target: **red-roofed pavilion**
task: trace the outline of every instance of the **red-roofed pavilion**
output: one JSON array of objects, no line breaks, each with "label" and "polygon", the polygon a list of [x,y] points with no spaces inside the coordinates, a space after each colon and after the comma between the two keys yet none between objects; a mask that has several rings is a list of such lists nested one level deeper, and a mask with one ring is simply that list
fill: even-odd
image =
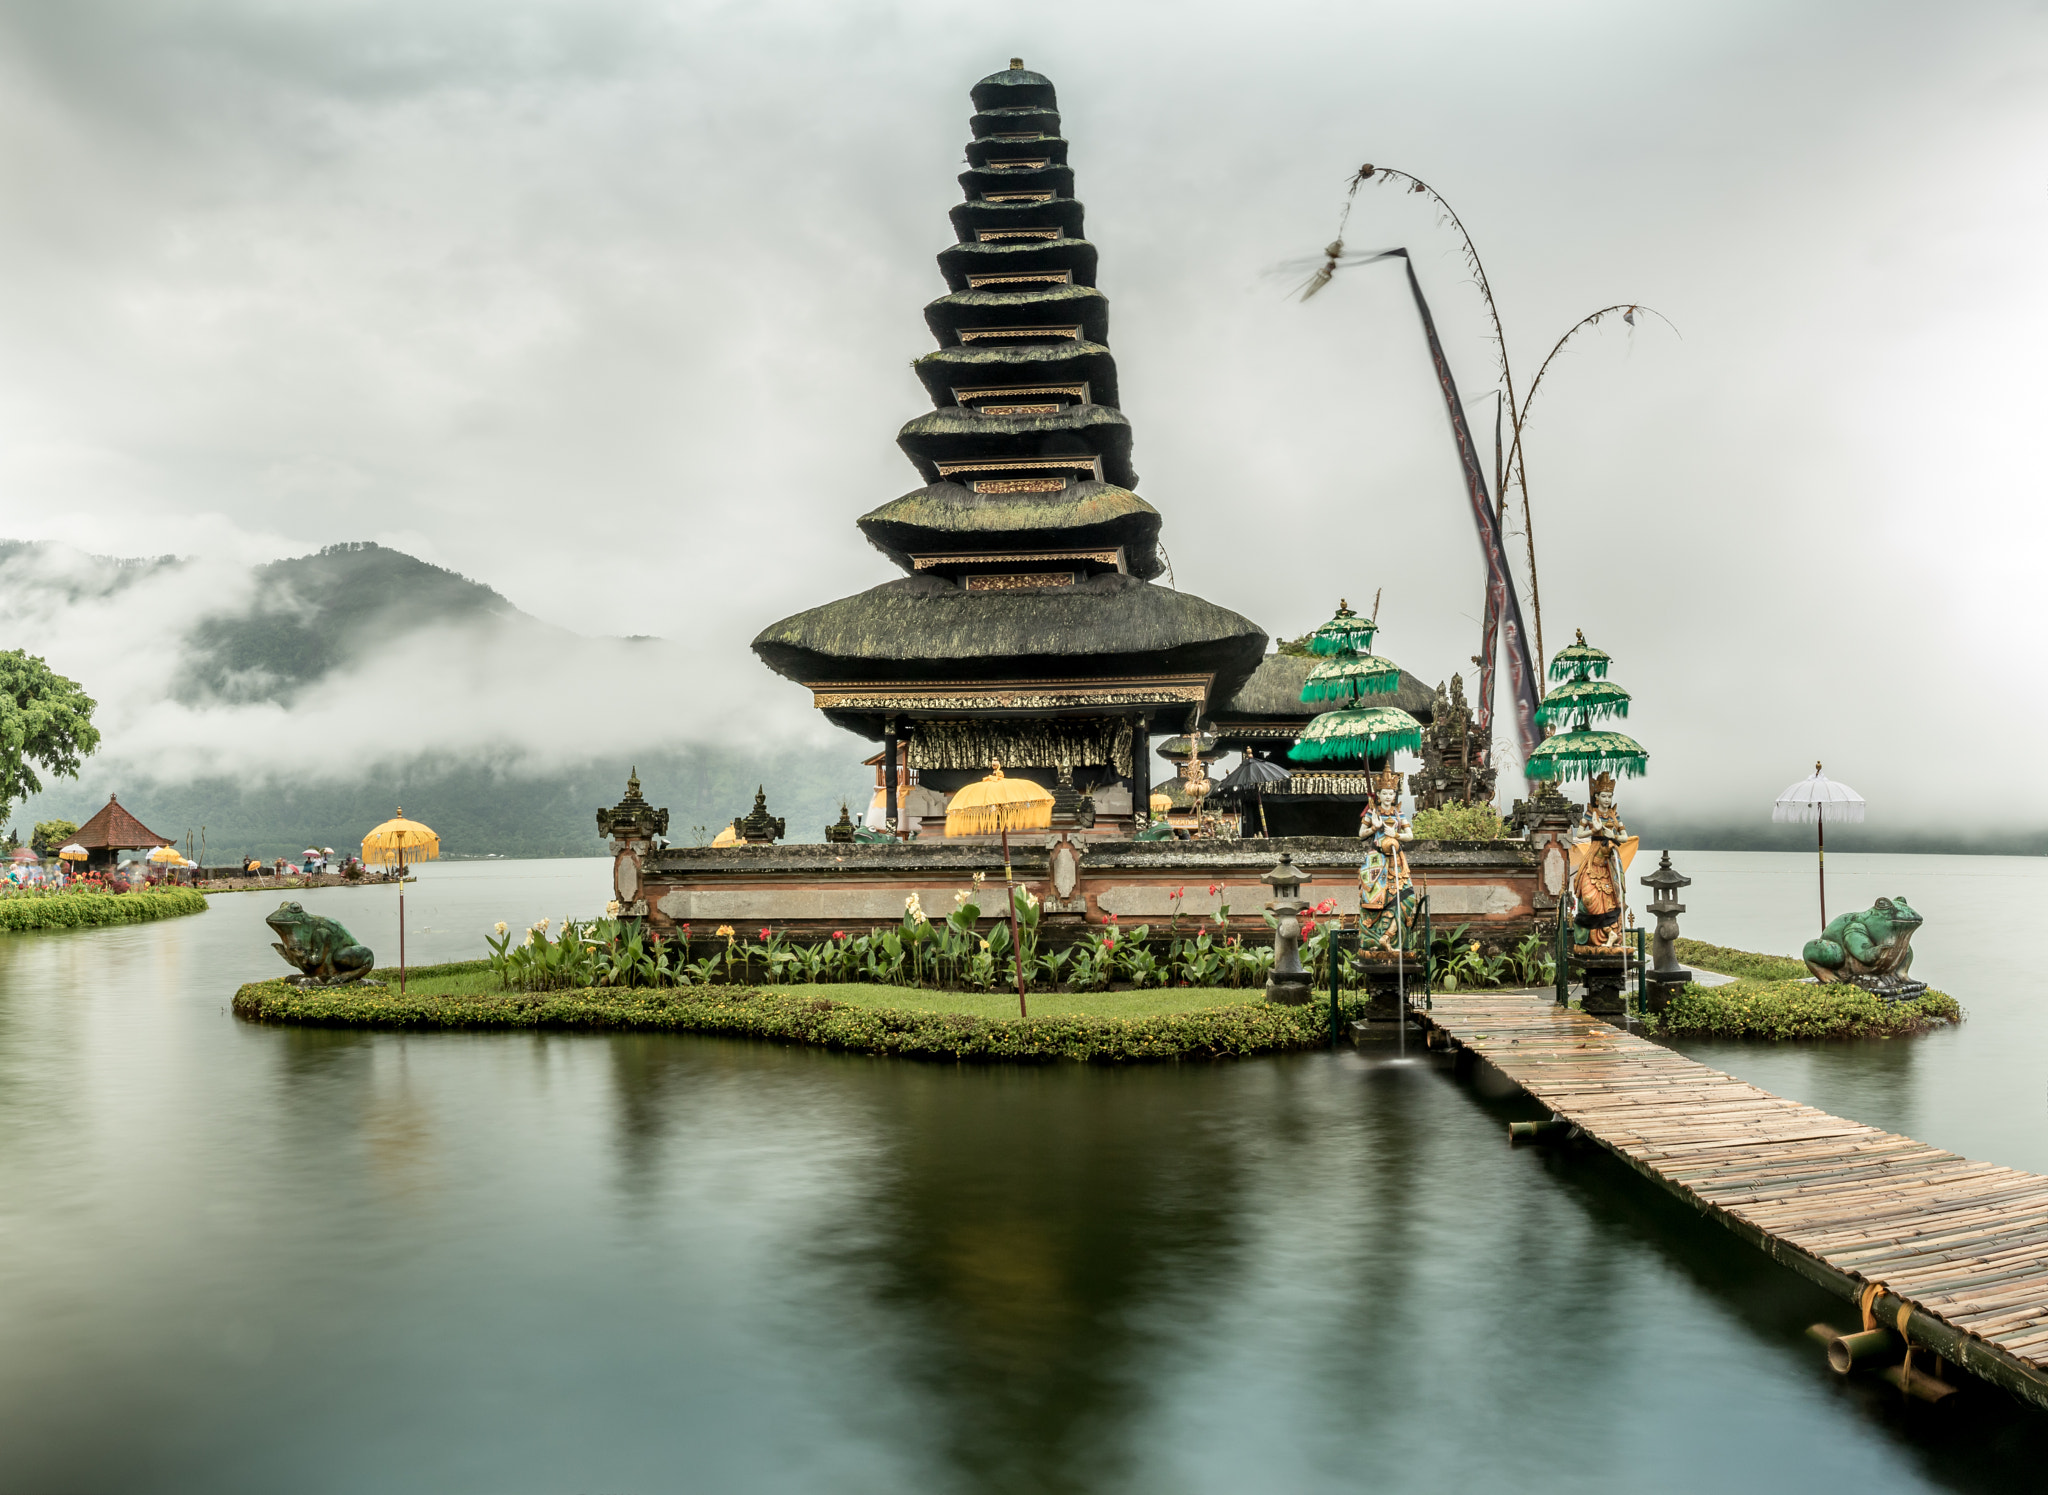
[{"label": "red-roofed pavilion", "polygon": [[169,844],[169,840],[149,829],[117,802],[117,797],[110,794],[108,804],[88,820],[72,839],[88,851],[87,868],[106,868],[115,864],[118,851],[148,849]]}]

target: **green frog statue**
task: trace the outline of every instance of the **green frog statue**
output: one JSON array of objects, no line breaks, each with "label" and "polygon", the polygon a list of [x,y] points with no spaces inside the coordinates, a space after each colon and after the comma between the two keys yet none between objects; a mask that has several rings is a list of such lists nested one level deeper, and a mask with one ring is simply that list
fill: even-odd
[{"label": "green frog statue", "polygon": [[337,921],[307,913],[299,902],[286,901],[264,921],[280,938],[273,946],[284,959],[301,971],[300,983],[334,985],[360,980],[374,968],[374,954]]},{"label": "green frog statue", "polygon": [[1911,938],[1924,920],[1903,898],[1879,898],[1870,910],[1840,916],[1829,922],[1819,937],[1805,944],[1802,955],[1809,970],[1822,983],[1848,982],[1892,1000],[1916,997],[1926,991],[1926,984],[1908,979],[1913,957]]}]

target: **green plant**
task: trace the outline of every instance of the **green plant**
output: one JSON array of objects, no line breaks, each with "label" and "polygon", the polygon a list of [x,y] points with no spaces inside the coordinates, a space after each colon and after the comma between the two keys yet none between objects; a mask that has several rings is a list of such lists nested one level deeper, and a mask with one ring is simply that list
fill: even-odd
[{"label": "green plant", "polygon": [[208,905],[205,895],[190,888],[165,888],[115,892],[72,887],[64,889],[22,889],[0,894],[0,932],[97,927],[154,920],[204,912]]},{"label": "green plant", "polygon": [[1504,822],[1491,804],[1455,804],[1417,811],[1413,820],[1414,835],[1420,840],[1492,840],[1501,837]]}]

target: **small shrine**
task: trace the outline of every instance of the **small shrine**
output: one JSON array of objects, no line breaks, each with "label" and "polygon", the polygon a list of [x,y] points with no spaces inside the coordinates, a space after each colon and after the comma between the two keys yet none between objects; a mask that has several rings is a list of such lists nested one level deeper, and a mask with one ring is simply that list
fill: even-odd
[{"label": "small shrine", "polygon": [[87,870],[103,871],[116,866],[119,852],[126,850],[147,850],[171,844],[171,839],[152,831],[117,801],[117,795],[110,794],[108,803],[83,824],[71,839],[88,852]]}]

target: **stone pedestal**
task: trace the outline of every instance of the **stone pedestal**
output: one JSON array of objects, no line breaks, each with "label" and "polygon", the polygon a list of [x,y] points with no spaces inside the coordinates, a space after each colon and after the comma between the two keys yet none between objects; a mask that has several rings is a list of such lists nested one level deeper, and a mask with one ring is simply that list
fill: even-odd
[{"label": "stone pedestal", "polygon": [[1267,906],[1276,915],[1275,960],[1270,972],[1265,994],[1268,1001],[1294,1005],[1306,1004],[1312,997],[1311,976],[1300,964],[1299,945],[1302,933],[1301,915],[1308,906],[1298,895],[1301,883],[1311,877],[1293,865],[1291,853],[1286,853],[1261,879],[1273,888],[1276,898]]},{"label": "stone pedestal", "polygon": [[1370,1023],[1395,1023],[1403,1020],[1401,994],[1404,989],[1411,1005],[1424,990],[1425,968],[1420,962],[1411,960],[1399,965],[1392,957],[1368,956],[1360,962],[1366,995],[1365,1020]]},{"label": "stone pedestal", "polygon": [[1617,952],[1593,954],[1574,952],[1570,962],[1574,975],[1585,987],[1583,1010],[1588,1014],[1603,1017],[1620,1017],[1626,1014],[1626,997],[1624,986],[1626,956]]},{"label": "stone pedestal", "polygon": [[1645,999],[1650,1012],[1661,1015],[1668,1007],[1673,998],[1692,982],[1692,971],[1681,968],[1674,971],[1649,970],[1646,974]]}]

